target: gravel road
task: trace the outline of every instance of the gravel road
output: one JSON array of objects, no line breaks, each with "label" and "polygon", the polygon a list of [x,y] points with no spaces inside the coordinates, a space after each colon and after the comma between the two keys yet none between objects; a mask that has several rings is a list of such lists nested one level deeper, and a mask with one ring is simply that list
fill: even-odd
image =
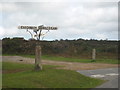
[{"label": "gravel road", "polygon": [[[57,65],[64,66],[59,68],[63,69],[76,70],[91,70],[95,69],[110,68],[114,68],[119,66],[116,64],[108,64],[94,63],[84,63],[72,62],[58,61],[44,60],[42,60],[42,64],[51,65]],[[19,56],[2,56],[2,61],[7,61],[14,62],[23,63],[34,64],[35,62],[35,60],[31,58],[27,58]]]}]

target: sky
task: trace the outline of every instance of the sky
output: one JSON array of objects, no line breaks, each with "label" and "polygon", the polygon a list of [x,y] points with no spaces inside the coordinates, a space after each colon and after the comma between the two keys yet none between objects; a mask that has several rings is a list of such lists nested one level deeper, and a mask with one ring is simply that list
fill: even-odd
[{"label": "sky", "polygon": [[[107,40],[105,39],[112,40],[118,40],[118,4],[117,0],[115,1],[117,2],[110,1],[112,2],[104,1],[98,2],[98,0],[93,0],[92,2],[88,2],[87,0],[84,2],[79,2],[75,0],[65,1],[59,1],[61,0],[53,1],[49,1],[47,0],[43,1],[45,2],[36,0],[33,2],[30,0],[23,1],[17,0],[8,1],[8,0],[1,1],[0,6],[0,39],[7,37],[23,37],[27,39],[31,38],[30,34],[23,29],[19,29],[16,27],[23,25],[28,25],[37,26],[41,25],[52,26],[57,26],[59,30],[52,30],[48,33],[45,35],[44,40],[48,40],[71,39],[69,40],[82,38],[85,39],[90,39]],[[45,31],[42,32],[45,33]]]}]

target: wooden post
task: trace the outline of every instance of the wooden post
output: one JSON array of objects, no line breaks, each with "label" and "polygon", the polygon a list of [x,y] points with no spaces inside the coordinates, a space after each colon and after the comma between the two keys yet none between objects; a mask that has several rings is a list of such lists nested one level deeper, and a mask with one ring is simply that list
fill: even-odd
[{"label": "wooden post", "polygon": [[92,60],[94,61],[96,58],[96,49],[93,49],[92,52]]},{"label": "wooden post", "polygon": [[35,54],[35,69],[36,71],[41,70],[42,70],[41,59],[41,46],[40,45],[36,45]]}]

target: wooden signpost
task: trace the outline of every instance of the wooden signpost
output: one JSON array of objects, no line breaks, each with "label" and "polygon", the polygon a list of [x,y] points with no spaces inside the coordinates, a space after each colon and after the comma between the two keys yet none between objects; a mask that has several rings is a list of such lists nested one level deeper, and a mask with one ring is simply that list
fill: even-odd
[{"label": "wooden signpost", "polygon": [[[58,28],[57,27],[40,25],[41,26],[18,26],[18,29],[26,29],[27,31],[28,32],[29,32],[32,38],[37,40],[40,41],[42,36],[43,36],[49,32],[49,30],[57,30]],[[36,42],[35,56],[35,70],[37,71],[42,70],[41,59],[41,49],[40,42]],[[48,30],[44,33],[42,33],[42,30]]]}]

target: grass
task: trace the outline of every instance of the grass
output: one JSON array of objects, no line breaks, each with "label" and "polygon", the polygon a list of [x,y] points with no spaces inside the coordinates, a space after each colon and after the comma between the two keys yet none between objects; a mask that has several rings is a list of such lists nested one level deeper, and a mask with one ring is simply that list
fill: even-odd
[{"label": "grass", "polygon": [[[103,83],[105,81],[98,79],[91,78],[80,74],[77,72],[69,70],[56,69],[57,66],[55,66],[47,65],[43,66],[43,70],[41,71],[33,71],[34,65],[30,64],[24,64],[9,62],[3,62],[3,72],[5,71],[7,72],[3,74],[2,78],[2,82],[3,88],[93,88]],[[21,71],[22,70],[24,71]]]},{"label": "grass", "polygon": [[[68,57],[61,57],[61,56],[50,56],[50,55],[44,55],[42,56],[42,59],[45,59],[45,60],[54,60],[55,61],[81,62],[81,63],[108,63],[108,64],[120,64],[120,62],[118,62],[118,60],[115,60],[115,59],[96,59],[94,62],[91,59],[78,59],[78,58],[68,58]],[[35,58],[35,56],[34,55],[18,55],[18,56],[28,57],[28,58]],[[9,56],[9,55],[5,55],[5,56]],[[12,55],[12,56],[15,56],[15,55]],[[11,56],[11,55],[10,56]]]},{"label": "grass", "polygon": [[93,62],[92,61],[91,59],[85,59],[71,58],[65,57],[55,56],[51,56],[45,55],[47,56],[44,56],[41,58],[49,60],[62,61],[76,62],[87,63],[92,63],[90,62],[95,63],[107,63],[114,64],[118,64],[118,60],[108,59],[98,59]]}]

